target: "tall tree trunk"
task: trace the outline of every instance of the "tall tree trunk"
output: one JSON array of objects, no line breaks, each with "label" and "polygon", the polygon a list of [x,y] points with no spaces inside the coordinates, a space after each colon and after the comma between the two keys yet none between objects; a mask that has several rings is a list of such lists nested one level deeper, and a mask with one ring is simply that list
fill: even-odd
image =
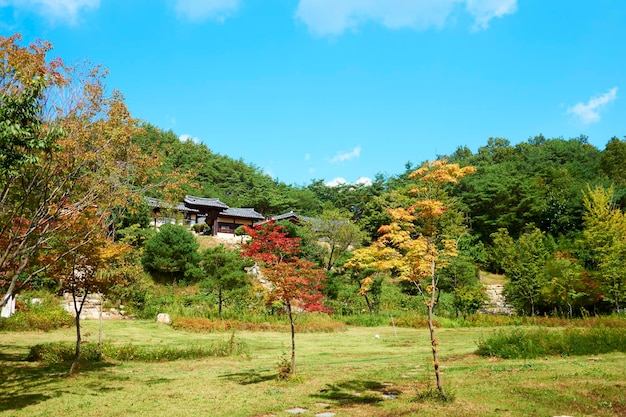
[{"label": "tall tree trunk", "polygon": [[438,342],[435,335],[433,320],[433,312],[436,301],[435,296],[435,292],[437,288],[437,284],[435,276],[435,261],[431,261],[431,284],[430,299],[428,303],[428,323],[430,335],[433,359],[433,363],[437,387],[442,397],[445,396],[442,383],[439,369],[439,365],[437,348]]},{"label": "tall tree trunk", "polygon": [[295,327],[292,310],[291,303],[287,301],[287,308],[290,321],[291,333],[291,343],[292,347],[291,354],[291,375],[296,375],[295,347]]}]

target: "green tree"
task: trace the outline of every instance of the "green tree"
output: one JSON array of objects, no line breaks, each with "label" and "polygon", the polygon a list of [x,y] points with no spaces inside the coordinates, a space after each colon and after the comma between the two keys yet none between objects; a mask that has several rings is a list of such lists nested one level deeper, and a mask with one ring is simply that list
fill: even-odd
[{"label": "green tree", "polygon": [[624,262],[626,258],[626,215],[613,204],[613,188],[594,187],[593,189],[589,188],[584,198],[586,212],[584,218],[584,242],[589,253],[587,265],[602,288],[605,300],[613,304],[615,311],[621,311],[621,307],[626,300],[626,266]]},{"label": "green tree", "polygon": [[204,277],[200,282],[201,289],[216,296],[218,305],[218,311],[220,319],[223,319],[223,306],[232,296],[243,293],[251,287],[251,280],[247,269],[253,265],[249,258],[243,258],[239,251],[226,248],[223,244],[218,246],[206,249],[201,253],[200,268],[202,270]]},{"label": "green tree", "polygon": [[200,256],[198,252],[199,244],[193,234],[180,225],[165,224],[160,227],[159,232],[150,238],[145,242],[142,263],[148,271],[155,273],[158,277],[162,277],[174,282],[180,281],[185,277],[185,273],[197,267]]},{"label": "green tree", "polygon": [[615,184],[624,187],[626,184],[626,171],[624,168],[624,163],[626,160],[626,138],[623,140],[618,139],[617,137],[613,137],[606,145],[601,158],[601,169]]},{"label": "green tree", "polygon": [[312,219],[306,224],[309,228],[319,244],[326,249],[325,266],[326,270],[330,271],[337,261],[350,247],[355,248],[360,245],[365,236],[358,226],[349,220],[349,216],[338,209],[327,209],[318,217]]},{"label": "green tree", "polygon": [[565,311],[570,318],[573,318],[575,307],[583,307],[587,298],[593,294],[593,288],[590,288],[583,280],[585,273],[584,269],[577,259],[574,258],[570,252],[557,252],[553,258],[548,260],[546,267],[548,281],[542,290],[541,296],[549,305],[553,306],[561,312]]},{"label": "green tree", "polygon": [[537,308],[541,300],[542,289],[547,285],[545,273],[546,263],[550,256],[549,251],[544,241],[544,235],[538,228],[534,228],[524,233],[516,241],[511,237],[506,229],[501,229],[492,235],[494,245],[502,257],[502,268],[510,281],[505,285],[504,293],[508,301],[515,306],[518,312],[522,312],[534,316],[537,312]]}]

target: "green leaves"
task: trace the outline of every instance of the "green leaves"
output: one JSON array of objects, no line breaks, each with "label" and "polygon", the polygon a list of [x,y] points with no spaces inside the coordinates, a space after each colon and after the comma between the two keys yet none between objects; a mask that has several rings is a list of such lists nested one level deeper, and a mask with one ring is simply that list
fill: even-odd
[{"label": "green leaves", "polygon": [[184,277],[186,271],[196,266],[200,258],[198,251],[199,245],[194,235],[183,227],[178,225],[164,224],[155,235],[146,241],[144,248],[144,254],[142,261],[146,269],[166,277],[170,280],[177,281]]}]

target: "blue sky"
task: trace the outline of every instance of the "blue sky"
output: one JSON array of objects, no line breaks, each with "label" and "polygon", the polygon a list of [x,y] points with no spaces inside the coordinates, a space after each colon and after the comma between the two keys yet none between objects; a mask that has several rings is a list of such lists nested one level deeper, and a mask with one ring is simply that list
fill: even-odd
[{"label": "blue sky", "polygon": [[514,144],[540,134],[568,139],[583,134],[601,150],[612,136],[626,136],[626,102],[621,96],[626,89],[626,1],[619,0],[0,0],[0,35],[22,34],[25,43],[40,38],[54,43],[52,54],[70,63],[86,60],[109,68],[108,86],[122,91],[133,116],[175,133],[182,139],[203,141],[212,151],[253,164],[272,177],[289,184],[307,185],[311,180],[365,182],[377,174],[394,175],[402,173],[407,162],[416,164],[454,151],[458,146],[467,146],[474,152],[491,137],[507,138]]}]

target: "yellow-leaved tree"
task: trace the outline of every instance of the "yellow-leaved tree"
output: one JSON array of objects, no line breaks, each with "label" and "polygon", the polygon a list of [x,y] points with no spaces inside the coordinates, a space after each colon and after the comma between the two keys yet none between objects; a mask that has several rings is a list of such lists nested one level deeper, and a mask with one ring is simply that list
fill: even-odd
[{"label": "yellow-leaved tree", "polygon": [[409,175],[416,180],[415,186],[409,192],[412,197],[408,206],[389,209],[389,213],[392,219],[391,223],[380,227],[378,231],[379,237],[371,246],[356,250],[353,257],[346,263],[346,267],[361,270],[368,268],[375,268],[392,274],[415,285],[427,308],[430,337],[437,388],[441,397],[446,398],[439,370],[438,347],[433,321],[434,311],[437,299],[439,278],[437,272],[446,266],[450,258],[457,256],[457,242],[464,230],[462,213],[455,208],[455,203],[445,190],[445,185],[458,183],[459,179],[476,171],[473,167],[461,167],[457,164],[451,164],[442,159],[426,163]]}]

